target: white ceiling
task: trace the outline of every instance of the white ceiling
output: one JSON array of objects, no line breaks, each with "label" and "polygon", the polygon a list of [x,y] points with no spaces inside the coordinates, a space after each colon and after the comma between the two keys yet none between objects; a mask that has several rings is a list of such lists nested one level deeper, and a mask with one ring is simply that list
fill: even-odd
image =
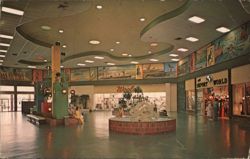
[{"label": "white ceiling", "polygon": [[[8,50],[3,65],[13,67],[27,67],[27,64],[23,64],[19,62],[21,60],[30,62],[41,63],[46,59],[50,61],[51,50],[50,45],[57,41],[67,45],[67,48],[60,49],[67,54],[63,58],[62,64],[66,67],[78,67],[76,63],[84,63],[88,66],[104,66],[108,62],[112,62],[118,65],[128,64],[132,61],[137,61],[140,63],[152,63],[148,60],[151,58],[159,59],[159,62],[171,62],[170,53],[176,53],[181,58],[202,47],[218,37],[223,35],[215,30],[220,25],[232,29],[250,20],[250,14],[246,13],[250,2],[244,4],[244,9],[239,1],[235,0],[167,0],[163,1],[157,0],[100,0],[78,1],[46,1],[24,0],[22,1],[4,1],[3,6],[24,10],[24,16],[17,16],[2,12],[0,21],[1,33],[15,36],[13,40],[8,40],[0,38],[1,42],[10,43],[10,47],[0,47]],[[186,20],[193,15],[199,16],[207,20],[199,25]],[[184,40],[189,36],[194,36],[200,40],[194,43]],[[96,39],[102,42],[98,45],[92,45],[87,42],[92,39]],[[188,52],[184,53],[176,51],[180,47],[189,48]],[[45,31],[40,28],[43,25],[51,26],[51,30]],[[94,55],[103,56],[103,60],[94,59]],[[122,53],[132,54],[132,57],[122,57]],[[149,45],[153,42],[157,42],[159,46],[153,47]],[[85,63],[85,60],[91,60],[95,61],[93,64]],[[102,10],[95,9],[98,4],[103,6]],[[143,22],[139,21],[139,17],[145,17],[146,21]],[[38,68],[44,68],[49,62],[38,66]],[[63,29],[64,33],[58,33],[58,29]],[[185,10],[180,11],[181,7],[186,7]],[[174,40],[179,37],[183,39],[180,40]],[[120,41],[120,44],[115,44],[116,41]],[[113,53],[109,50],[113,48]],[[148,51],[153,52],[148,55]],[[16,31],[17,26],[19,33]],[[69,6],[64,8],[61,6]],[[144,34],[143,30],[146,30]]]}]

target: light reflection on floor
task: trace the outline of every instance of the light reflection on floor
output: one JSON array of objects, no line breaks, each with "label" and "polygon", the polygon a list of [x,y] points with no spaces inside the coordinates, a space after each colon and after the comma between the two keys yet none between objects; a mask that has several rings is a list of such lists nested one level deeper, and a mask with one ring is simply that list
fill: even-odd
[{"label": "light reflection on floor", "polygon": [[241,127],[237,122],[226,120],[212,121],[199,117],[183,114],[171,114],[177,118],[177,128],[176,132],[151,136],[141,136],[110,133],[108,129],[108,118],[111,117],[111,112],[99,112],[87,113],[85,125],[66,127],[62,126],[58,127],[51,127],[47,125],[36,126],[28,122],[25,116],[20,113],[1,112],[0,115],[0,158],[88,158],[218,158],[247,157],[250,144],[250,126]]}]

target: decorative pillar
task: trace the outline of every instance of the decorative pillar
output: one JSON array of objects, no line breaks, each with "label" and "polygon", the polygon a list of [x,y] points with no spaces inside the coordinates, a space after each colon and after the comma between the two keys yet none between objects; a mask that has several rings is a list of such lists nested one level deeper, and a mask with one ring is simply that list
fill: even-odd
[{"label": "decorative pillar", "polygon": [[62,75],[61,74],[61,69],[60,67],[61,63],[60,58],[61,60],[60,43],[58,42],[56,42],[56,44],[52,46],[52,53],[51,64],[52,74],[51,78],[52,84],[52,91],[53,97],[52,95],[53,100],[52,105],[52,116],[56,119],[62,119],[68,114],[67,110],[68,106],[68,86],[67,81],[63,80],[61,80]]}]

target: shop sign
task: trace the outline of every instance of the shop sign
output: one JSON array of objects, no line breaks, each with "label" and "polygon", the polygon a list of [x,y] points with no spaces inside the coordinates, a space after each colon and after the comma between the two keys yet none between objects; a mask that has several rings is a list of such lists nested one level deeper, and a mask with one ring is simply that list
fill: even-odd
[{"label": "shop sign", "polygon": [[214,87],[215,86],[225,84],[227,84],[227,78],[223,78],[221,79],[213,80]]},{"label": "shop sign", "polygon": [[130,86],[126,86],[128,87],[124,86],[118,86],[116,92],[119,93],[129,92],[133,92],[133,91],[135,87],[134,85]]},{"label": "shop sign", "polygon": [[202,88],[212,87],[217,86],[226,85],[228,83],[228,79],[227,78],[223,78],[215,79],[208,80],[207,76],[206,78],[198,78],[197,81],[196,87],[197,89]]}]

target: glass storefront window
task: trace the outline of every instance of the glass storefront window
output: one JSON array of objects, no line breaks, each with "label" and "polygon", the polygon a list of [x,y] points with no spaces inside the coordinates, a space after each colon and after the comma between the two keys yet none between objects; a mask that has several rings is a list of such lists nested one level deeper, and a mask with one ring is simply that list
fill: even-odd
[{"label": "glass storefront window", "polygon": [[189,91],[186,91],[186,110],[189,111],[195,111],[195,91],[193,90]]},{"label": "glass storefront window", "polygon": [[247,83],[243,84],[239,84],[233,85],[233,115],[250,115],[250,83]]},{"label": "glass storefront window", "polygon": [[0,91],[13,92],[14,90],[14,86],[1,85],[0,87]]},{"label": "glass storefront window", "polygon": [[34,92],[35,91],[33,86],[17,86],[17,91],[20,92]]}]

